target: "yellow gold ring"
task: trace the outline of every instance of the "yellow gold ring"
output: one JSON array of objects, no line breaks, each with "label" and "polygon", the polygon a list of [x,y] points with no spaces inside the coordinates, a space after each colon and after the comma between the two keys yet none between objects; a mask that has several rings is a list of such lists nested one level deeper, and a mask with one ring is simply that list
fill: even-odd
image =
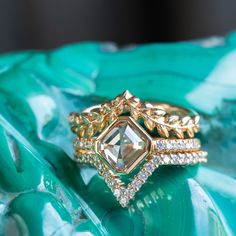
[{"label": "yellow gold ring", "polygon": [[[135,194],[159,165],[190,165],[208,161],[206,160],[207,153],[200,150],[201,145],[199,140],[194,138],[194,134],[199,131],[199,116],[196,112],[184,108],[162,103],[150,102],[142,102],[127,91],[124,92],[113,100],[104,104],[91,107],[80,113],[71,113],[69,119],[71,129],[77,136],[74,142],[74,152],[75,160],[82,164],[90,164],[96,167],[122,206],[126,207],[130,200],[134,198]],[[126,186],[121,180],[120,175],[132,174],[137,169],[139,169],[138,174],[134,175],[132,181]]]}]

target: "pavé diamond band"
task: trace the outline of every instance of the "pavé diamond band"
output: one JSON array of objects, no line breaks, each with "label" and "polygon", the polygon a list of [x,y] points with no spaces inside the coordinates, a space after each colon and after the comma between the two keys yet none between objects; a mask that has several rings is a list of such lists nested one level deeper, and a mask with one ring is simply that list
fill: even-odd
[{"label": "pav\u00e9 diamond band", "polygon": [[[152,173],[160,165],[190,165],[208,161],[206,160],[207,153],[200,150],[201,145],[199,140],[194,138],[194,134],[199,131],[199,117],[196,112],[183,108],[161,103],[152,103],[142,102],[127,91],[124,92],[113,100],[104,104],[91,107],[80,113],[71,113],[69,118],[71,129],[77,136],[74,142],[74,149],[75,161],[84,164],[89,164],[95,166],[110,188],[117,199],[123,207],[127,206],[130,201]],[[120,175],[128,175],[134,179],[126,186],[121,180]],[[138,174],[134,175],[135,169],[139,170]]]},{"label": "pav\u00e9 diamond band", "polygon": [[[168,153],[179,152],[198,151],[200,148],[200,140],[195,138],[193,139],[173,139],[153,138],[152,141],[150,153]],[[79,154],[79,152],[83,153],[98,152],[98,150],[101,150],[102,142],[96,138],[92,138],[88,140],[84,138],[76,138],[74,141],[74,148]]]}]

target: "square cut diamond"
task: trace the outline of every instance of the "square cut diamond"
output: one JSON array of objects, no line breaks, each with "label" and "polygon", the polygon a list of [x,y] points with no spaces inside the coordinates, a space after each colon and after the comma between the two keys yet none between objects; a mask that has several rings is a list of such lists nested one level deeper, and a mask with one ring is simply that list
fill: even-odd
[{"label": "square cut diamond", "polygon": [[150,149],[151,143],[150,137],[148,135],[132,118],[128,117],[119,117],[114,123],[110,125],[106,131],[99,136],[100,144],[100,153],[103,157],[110,165],[116,172],[125,173],[130,173],[148,154]]}]

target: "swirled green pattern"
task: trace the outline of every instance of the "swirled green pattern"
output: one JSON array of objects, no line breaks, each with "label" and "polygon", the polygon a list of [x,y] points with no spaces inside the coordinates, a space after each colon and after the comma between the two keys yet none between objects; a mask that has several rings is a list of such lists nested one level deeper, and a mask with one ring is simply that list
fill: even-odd
[{"label": "swirled green pattern", "polygon": [[[7,235],[121,235],[125,236],[138,235],[187,235],[234,235],[236,231],[236,161],[235,157],[236,147],[236,34],[233,33],[224,39],[215,38],[194,42],[185,42],[169,44],[152,44],[134,47],[118,48],[114,44],[82,43],[68,46],[49,52],[32,51],[7,54],[0,56],[0,235]],[[128,210],[120,207],[103,181],[91,167],[79,167],[68,157],[72,157],[72,136],[66,119],[70,111],[79,111],[88,106],[113,97],[126,89],[142,99],[165,101],[197,109],[203,115],[201,138],[205,149],[209,152],[209,163],[203,166],[183,168],[173,167],[162,167],[157,170],[137,195],[136,199]]]}]

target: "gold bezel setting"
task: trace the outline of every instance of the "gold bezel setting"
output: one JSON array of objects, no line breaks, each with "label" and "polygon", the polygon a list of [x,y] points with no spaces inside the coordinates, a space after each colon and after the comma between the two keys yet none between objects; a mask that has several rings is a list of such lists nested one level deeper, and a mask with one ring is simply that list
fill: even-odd
[{"label": "gold bezel setting", "polygon": [[[98,136],[96,143],[96,152],[101,155],[104,159],[113,169],[116,173],[121,173],[128,174],[134,170],[146,157],[146,156],[150,154],[151,147],[152,143],[152,139],[151,138],[141,126],[139,125],[130,117],[120,116],[122,117],[119,117],[108,127]],[[121,122],[127,122],[128,125],[140,135],[141,139],[145,140],[146,144],[146,147],[144,147],[144,151],[141,155],[136,155],[135,161],[132,161],[134,162],[130,164],[130,166],[120,170],[115,167],[113,163],[112,163],[107,159],[103,149],[102,146],[102,142],[105,137],[116,127],[120,125]]]}]

